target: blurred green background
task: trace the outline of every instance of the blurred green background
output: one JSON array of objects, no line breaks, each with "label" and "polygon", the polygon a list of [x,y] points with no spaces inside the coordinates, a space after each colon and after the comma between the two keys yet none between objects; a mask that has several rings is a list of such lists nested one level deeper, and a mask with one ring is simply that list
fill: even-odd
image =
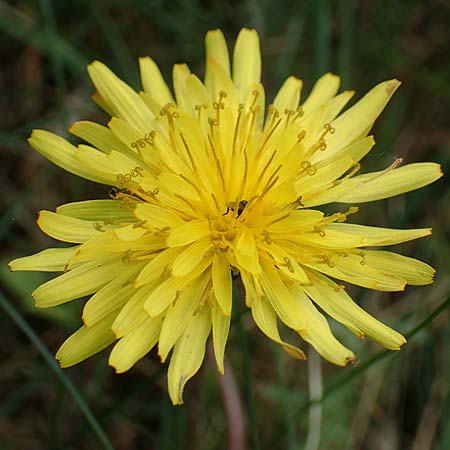
[{"label": "blurred green background", "polygon": [[[404,83],[375,127],[376,147],[364,161],[363,171],[385,168],[401,155],[405,162],[437,161],[446,169],[450,161],[450,4],[447,0],[413,1],[306,1],[242,0],[233,2],[189,0],[0,1],[0,173],[3,194],[0,198],[0,312],[0,450],[185,449],[205,450],[229,448],[228,431],[233,422],[226,413],[214,362],[207,357],[200,373],[186,386],[184,407],[172,407],[166,391],[165,369],[154,352],[129,372],[117,377],[107,365],[107,351],[73,368],[58,372],[50,361],[61,342],[80,325],[81,301],[48,310],[35,310],[29,293],[48,277],[42,273],[9,273],[6,262],[55,244],[35,226],[36,212],[67,202],[108,196],[107,189],[63,172],[28,147],[26,140],[33,128],[44,128],[67,136],[67,129],[75,120],[88,119],[106,123],[107,117],[89,100],[93,91],[85,67],[92,59],[100,59],[138,90],[138,56],[152,55],[169,81],[172,63],[187,62],[195,73],[202,75],[204,67],[203,39],[207,30],[221,27],[231,47],[241,26],[254,27],[260,32],[263,61],[263,79],[269,101],[284,78],[292,74],[304,79],[304,93],[308,92],[317,76],[329,70],[341,75],[343,88],[357,90],[357,98],[379,81],[396,77]],[[450,448],[449,257],[450,188],[445,177],[430,187],[385,201],[363,206],[351,222],[403,228],[433,226],[432,237],[396,246],[395,251],[429,261],[438,271],[435,284],[394,294],[351,289],[353,296],[370,312],[411,337],[401,352],[384,353],[377,344],[359,340],[334,323],[335,333],[361,357],[358,366],[341,369],[322,361],[324,391],[319,449],[326,450],[421,450]],[[292,360],[261,335],[245,314],[233,325],[227,349],[230,376],[235,377],[244,412],[247,442],[243,448],[283,450],[304,449],[308,428],[309,403],[307,363]]]}]

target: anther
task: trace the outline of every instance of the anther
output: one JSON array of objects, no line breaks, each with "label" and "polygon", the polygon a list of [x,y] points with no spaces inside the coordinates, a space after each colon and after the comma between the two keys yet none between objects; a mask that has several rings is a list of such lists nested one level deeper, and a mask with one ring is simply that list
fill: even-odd
[{"label": "anther", "polygon": [[105,231],[102,224],[101,224],[97,222],[93,224],[94,229],[100,232],[105,232]]},{"label": "anther", "polygon": [[121,259],[124,264],[124,265],[128,265],[131,261],[132,255],[132,251],[131,249],[127,249],[122,256]]},{"label": "anther", "polygon": [[295,121],[300,118],[304,115],[304,110],[299,106],[296,111],[296,113],[292,120],[293,121]]},{"label": "anther", "polygon": [[291,273],[294,273],[294,269],[290,260],[288,257],[285,257],[284,260],[284,262],[286,266]]},{"label": "anther", "polygon": [[318,226],[314,226],[313,228],[314,232],[319,234],[319,236],[324,237],[326,236],[326,233],[324,229]]},{"label": "anther", "polygon": [[359,251],[359,256],[363,259],[360,262],[361,265],[365,265],[366,263],[365,259],[366,253],[362,251],[360,253]]},{"label": "anther", "polygon": [[135,222],[132,226],[132,228],[143,228],[144,226],[147,222],[147,220],[140,220],[142,221]]},{"label": "anther", "polygon": [[264,239],[265,242],[269,245],[273,244],[272,243],[272,241],[267,230],[264,229],[261,233],[263,235]]},{"label": "anther", "polygon": [[299,132],[297,139],[297,143],[300,143],[306,136],[306,130],[301,130],[303,131]]}]

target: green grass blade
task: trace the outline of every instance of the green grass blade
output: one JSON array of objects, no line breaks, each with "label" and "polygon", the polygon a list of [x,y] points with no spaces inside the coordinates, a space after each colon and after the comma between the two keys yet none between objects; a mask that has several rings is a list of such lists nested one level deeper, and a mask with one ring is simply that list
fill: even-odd
[{"label": "green grass blade", "polygon": [[330,57],[331,53],[330,42],[330,31],[331,29],[330,24],[331,20],[330,11],[330,4],[329,0],[319,0],[314,4],[315,28],[316,41],[314,66],[315,68],[315,79],[322,75],[328,70],[330,69]]},{"label": "green grass blade", "polygon": [[337,72],[341,79],[343,88],[350,86],[350,77],[351,59],[355,9],[354,0],[344,0],[339,3],[339,28],[340,26],[339,42],[337,52]]},{"label": "green grass blade", "polygon": [[[324,393],[320,402],[324,402],[326,400],[333,394],[348,384],[352,380],[365,372],[369,368],[379,361],[382,360],[388,356],[393,357],[399,354],[398,352],[394,352],[390,350],[383,350],[367,360],[361,363],[347,374],[346,375],[331,383],[324,389]],[[424,320],[406,334],[407,339],[411,339],[418,333],[427,326],[450,307],[450,296]],[[300,408],[300,413],[308,410],[310,406],[318,402],[306,401]]]},{"label": "green grass blade", "polygon": [[[50,55],[52,69],[56,83],[58,99],[62,103],[66,94],[66,82],[64,74],[64,63],[62,56],[58,51]],[[52,0],[40,0],[40,6],[46,27],[53,35],[58,35],[57,26],[53,8]]]},{"label": "green grass blade", "polygon": [[41,51],[51,57],[57,57],[64,61],[71,70],[78,74],[85,74],[85,69],[87,62],[83,55],[81,54],[65,40],[60,36],[47,29],[42,29],[39,25],[34,23],[26,16],[5,3],[0,2],[0,30],[39,49]]},{"label": "green grass blade", "polygon": [[46,347],[38,336],[29,325],[22,316],[0,291],[0,305],[11,319],[13,320],[18,327],[29,339],[40,353],[48,365],[71,396],[100,442],[104,450],[114,450],[106,434],[99,423],[81,394],[72,382],[64,373],[55,360],[53,356]]}]

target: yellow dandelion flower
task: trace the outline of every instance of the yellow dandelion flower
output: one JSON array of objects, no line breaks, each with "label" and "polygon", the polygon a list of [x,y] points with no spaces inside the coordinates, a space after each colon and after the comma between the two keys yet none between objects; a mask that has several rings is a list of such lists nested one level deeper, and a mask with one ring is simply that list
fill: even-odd
[{"label": "yellow dandelion flower", "polygon": [[437,163],[419,163],[400,166],[400,159],[385,170],[359,175],[360,161],[374,146],[374,138],[366,135],[400,83],[396,80],[381,82],[345,112],[339,114],[354,94],[350,90],[338,94],[339,78],[329,72],[318,80],[306,100],[300,103],[302,80],[289,76],[266,111],[264,89],[260,81],[261,59],[258,36],[255,30],[243,29],[236,40],[231,66],[224,35],[217,29],[206,35],[206,73],[204,83],[183,64],[173,66],[173,96],[154,61],[148,57],[139,60],[143,91],[138,94],[97,60],[87,68],[97,91],[93,98],[112,117],[107,126],[87,121],[76,122],[69,131],[87,143],[75,146],[48,131],[34,130],[29,140],[33,148],[69,172],[115,188],[111,199],[83,201],[61,205],[55,212],[41,211],[37,222],[42,231],[58,240],[75,244],[68,248],[54,248],[10,262],[11,270],[35,270],[65,273],[39,286],[32,294],[37,307],[50,307],[90,295],[82,314],[83,326],[64,342],[56,356],[63,368],[74,365],[115,342],[108,361],[118,373],[126,371],[155,346],[163,362],[172,350],[168,372],[168,391],[174,404],[181,403],[184,384],[197,372],[204,358],[206,342],[211,332],[218,370],[224,372],[224,352],[230,325],[233,273],[241,278],[245,291],[245,303],[261,331],[296,358],[305,358],[302,350],[279,337],[278,319],[312,345],[325,359],[342,366],[355,360],[355,355],[334,337],[326,319],[316,306],[360,337],[368,336],[388,349],[398,350],[406,339],[362,310],[334,279],[381,291],[402,291],[407,284],[424,285],[432,282],[434,270],[423,262],[383,250],[364,249],[394,244],[430,235],[431,229],[388,229],[346,223],[348,216],[358,211],[355,206],[327,216],[316,207],[335,202],[352,205],[390,197],[425,186],[443,175]]}]

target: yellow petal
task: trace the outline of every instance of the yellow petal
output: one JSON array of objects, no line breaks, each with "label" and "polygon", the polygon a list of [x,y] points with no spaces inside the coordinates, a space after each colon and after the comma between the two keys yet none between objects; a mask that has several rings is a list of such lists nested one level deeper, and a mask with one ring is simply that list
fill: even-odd
[{"label": "yellow petal", "polygon": [[338,252],[331,254],[319,263],[305,262],[305,265],[325,274],[329,275],[335,278],[350,282],[350,283],[369,288],[384,291],[399,291],[404,290],[407,281],[393,272],[389,273],[385,273],[372,267],[367,262],[366,254],[370,252],[365,250],[357,253],[343,252]]},{"label": "yellow petal", "polygon": [[304,286],[303,289],[314,302],[323,310],[333,318],[345,326],[362,339],[365,335],[378,342],[385,347],[392,350],[397,350],[407,341],[400,334],[377,320],[357,305],[350,297],[343,288],[334,283],[328,278],[315,274],[315,283],[311,286]]},{"label": "yellow petal", "polygon": [[231,315],[227,315],[223,314],[221,308],[215,307],[211,308],[212,323],[213,345],[215,357],[218,369],[221,374],[224,374],[224,359],[225,347],[227,342],[230,326],[231,319]]},{"label": "yellow petal", "polygon": [[119,200],[105,200],[94,200],[75,202],[70,203],[59,206],[56,210],[57,214],[83,220],[103,222],[101,221],[120,223],[125,223],[136,222],[136,218],[133,214],[132,209],[123,207],[123,203]]},{"label": "yellow petal", "polygon": [[243,232],[239,234],[239,235],[236,241],[236,250],[244,255],[252,255],[256,250],[256,246],[254,238],[253,232],[247,228],[244,228]]},{"label": "yellow petal", "polygon": [[293,210],[289,211],[288,216],[282,220],[279,220],[268,226],[268,231],[271,233],[284,233],[291,234],[297,232],[305,231],[306,229],[310,229],[324,218],[324,214],[320,211],[303,209],[301,210]]},{"label": "yellow petal", "polygon": [[120,308],[135,294],[136,290],[132,282],[142,263],[140,264],[134,264],[133,267],[129,267],[121,274],[109,282],[97,291],[86,303],[83,309],[82,319],[85,326],[91,326],[112,312]]},{"label": "yellow petal", "polygon": [[218,304],[223,314],[227,316],[231,316],[232,302],[232,280],[230,264],[225,256],[214,254],[212,266],[212,278],[214,294]]},{"label": "yellow petal", "polygon": [[176,343],[171,359],[168,371],[168,384],[169,394],[173,404],[183,404],[183,391],[186,383],[199,369],[204,359],[206,342],[210,332],[211,326],[211,320],[209,308],[202,308],[191,320],[183,334]]},{"label": "yellow petal", "polygon": [[92,237],[100,235],[99,227],[96,227],[96,222],[83,220],[43,210],[39,214],[37,222],[38,226],[48,235],[56,239],[67,242],[76,243],[84,242]]},{"label": "yellow petal", "polygon": [[111,326],[111,328],[117,338],[120,338],[132,332],[143,322],[148,318],[148,316],[143,307],[145,302],[151,294],[155,287],[155,285],[148,285],[137,289],[134,294],[121,309]]},{"label": "yellow petal", "polygon": [[181,277],[176,277],[172,276],[159,285],[151,294],[144,304],[145,311],[152,317],[155,317],[164,312],[171,303],[176,300],[181,293],[183,288],[202,274],[207,269],[210,264],[209,258],[204,258],[202,262],[195,267],[188,275]]},{"label": "yellow petal", "polygon": [[426,285],[433,282],[435,271],[431,266],[419,260],[394,253],[385,251],[375,251],[369,250],[364,252],[365,254],[364,259],[367,266],[384,273],[403,279],[410,285]]},{"label": "yellow petal", "polygon": [[[353,91],[345,91],[331,98],[324,103],[324,110],[323,112],[321,128],[327,123],[331,122],[341,111],[354,95],[356,93]],[[301,118],[299,122],[301,125]]]},{"label": "yellow petal", "polygon": [[114,341],[115,337],[111,330],[111,324],[117,312],[114,312],[91,327],[83,326],[70,336],[60,347],[55,357],[63,368],[74,365],[82,361],[104,349]]},{"label": "yellow petal", "polygon": [[195,220],[181,225],[171,231],[171,232],[167,239],[167,247],[177,247],[186,245],[203,238],[210,233],[209,222],[206,220]]},{"label": "yellow petal", "polygon": [[159,105],[163,106],[169,103],[175,104],[175,102],[171,93],[156,63],[149,57],[141,57],[139,60],[140,74],[144,91],[154,99]]},{"label": "yellow petal", "polygon": [[301,106],[304,112],[305,116],[311,113],[317,108],[322,105],[328,100],[334,96],[335,96],[339,88],[340,82],[340,78],[334,74],[328,73],[317,80],[313,87],[311,92],[305,101]]},{"label": "yellow petal", "polygon": [[143,357],[155,346],[158,341],[159,334],[161,327],[161,318],[147,318],[132,331],[120,339],[111,352],[109,359],[109,365],[115,368],[116,373],[122,373],[130,369],[137,361]]},{"label": "yellow petal", "polygon": [[141,220],[147,222],[147,225],[153,227],[157,229],[162,229],[167,227],[174,228],[180,226],[183,222],[180,217],[176,214],[165,208],[147,203],[139,203],[135,209],[135,215]]},{"label": "yellow petal", "polygon": [[230,77],[221,64],[212,58],[207,58],[207,66],[208,70],[211,75],[205,82],[205,85],[209,92],[212,99],[215,101],[219,98],[220,91],[226,92],[227,96],[222,99],[225,107],[233,108],[233,112],[237,107],[238,103],[236,89]]},{"label": "yellow petal", "polygon": [[35,301],[37,307],[45,308],[58,305],[90,294],[96,291],[113,279],[119,275],[124,268],[123,262],[119,259],[108,258],[106,259],[101,259],[81,265],[43,284],[33,291],[32,295]]},{"label": "yellow petal", "polygon": [[[69,172],[73,174],[89,180],[104,184],[110,185],[114,183],[115,177],[100,167],[90,164],[86,164],[76,158],[77,148],[62,138],[52,133],[42,130],[34,130],[28,140],[29,144],[36,150],[52,162]],[[99,151],[94,149],[93,152],[105,155]]]},{"label": "yellow petal", "polygon": [[348,156],[331,162],[331,163],[322,165],[317,168],[317,170],[313,169],[312,175],[308,175],[308,170],[307,168],[295,183],[296,192],[300,194],[302,198],[301,200],[303,205],[308,206],[317,205],[316,197],[325,191],[325,193],[330,191],[336,183],[333,182],[354,166],[355,162]]},{"label": "yellow petal", "polygon": [[443,174],[440,165],[435,163],[412,163],[396,169],[371,173],[358,176],[352,178],[344,181],[347,187],[352,187],[343,195],[338,197],[335,201],[350,203],[360,203],[382,199],[408,192],[425,186],[440,178]]},{"label": "yellow petal", "polygon": [[270,263],[263,261],[262,266],[263,271],[259,279],[264,292],[273,308],[280,319],[289,327],[296,331],[304,329],[307,325],[304,319],[297,300],[286,287],[279,275],[278,270]]},{"label": "yellow petal", "polygon": [[116,113],[112,105],[111,105],[102,97],[98,91],[96,91],[91,97],[91,98],[97,106],[98,106],[110,116],[114,116]]},{"label": "yellow petal", "polygon": [[190,285],[184,288],[180,295],[172,305],[166,311],[159,339],[158,352],[162,362],[164,362],[168,354],[178,339],[185,329],[190,319],[195,315],[197,310],[204,295],[206,286],[210,279],[209,273],[204,273]]},{"label": "yellow petal", "polygon": [[276,96],[274,100],[273,105],[280,114],[284,113],[285,110],[291,110],[296,111],[298,107],[300,99],[301,92],[303,81],[293,76],[289,76],[283,84]]},{"label": "yellow petal", "polygon": [[196,268],[199,263],[201,262],[207,251],[211,248],[212,244],[210,236],[207,236],[191,244],[180,253],[173,262],[172,267],[172,272],[173,276],[178,277],[182,277],[186,275]]},{"label": "yellow petal", "polygon": [[115,253],[117,258],[123,259],[124,264],[128,264],[132,255],[141,253],[148,254],[154,252],[159,251],[163,245],[161,240],[148,233],[140,238],[133,241],[132,245],[127,241],[121,240],[115,235],[113,230],[104,232],[100,235],[90,239],[81,245],[72,258],[68,262],[67,268],[71,268],[75,265],[89,261],[101,257],[111,256]]},{"label": "yellow petal", "polygon": [[[392,245],[420,238],[431,234],[431,228],[402,230],[385,228],[365,226],[356,224],[342,223],[331,223],[323,228],[327,237],[330,231],[334,232],[333,238],[339,241],[342,237],[344,242],[348,236],[359,237],[360,243],[356,246],[377,246]],[[341,248],[345,247],[343,244]]]},{"label": "yellow petal", "polygon": [[134,225],[127,225],[116,228],[113,232],[120,240],[127,241],[134,241],[148,233],[147,229],[143,227],[137,227]]},{"label": "yellow petal", "polygon": [[134,90],[116,76],[109,68],[99,61],[95,61],[88,66],[88,71],[92,81],[103,98],[113,110],[116,116],[131,124],[143,133],[147,133],[150,129],[154,129],[154,116],[148,108],[145,103]]},{"label": "yellow petal", "polygon": [[[224,36],[221,30],[217,29],[208,31],[205,38],[206,56],[207,59],[212,58],[220,64],[227,75],[230,76],[230,62],[227,44],[225,40]],[[205,73],[205,84],[207,87],[210,83],[210,79],[213,75],[211,72],[210,67],[207,62]]]},{"label": "yellow petal", "polygon": [[188,78],[191,74],[190,70],[186,64],[175,64],[173,67],[172,78],[173,76],[173,85],[175,93],[176,101],[179,108],[192,114],[196,113],[191,107],[189,96],[189,91],[187,88],[186,82]]},{"label": "yellow petal", "polygon": [[244,103],[249,93],[252,86],[260,82],[261,72],[261,59],[259,39],[256,30],[243,28],[240,32],[235,43],[233,55],[233,80],[238,94],[238,98],[240,102]]},{"label": "yellow petal", "polygon": [[150,124],[146,134],[144,133],[128,123],[125,120],[114,117],[108,122],[108,127],[113,134],[116,139],[120,142],[122,146],[121,148],[125,149],[124,153],[129,156],[134,155],[142,149],[139,146],[138,141],[144,139],[151,130]]},{"label": "yellow petal", "polygon": [[64,271],[67,264],[70,259],[75,253],[79,246],[74,246],[67,248],[50,248],[30,256],[18,258],[12,261],[8,264],[11,271],[32,271],[55,272]]},{"label": "yellow petal", "polygon": [[369,91],[363,98],[332,122],[332,125],[335,129],[335,133],[326,137],[327,148],[323,154],[323,158],[338,151],[351,143],[357,139],[365,136],[372,127],[374,122],[381,113],[400,84],[398,80],[393,79],[380,83]]},{"label": "yellow petal", "polygon": [[152,282],[158,278],[162,277],[164,272],[168,272],[170,265],[176,257],[183,249],[171,249],[163,250],[152,259],[142,270],[139,274],[135,282],[135,286],[139,287],[145,284]]},{"label": "yellow petal", "polygon": [[201,106],[205,110],[201,113],[204,114],[206,109],[206,114],[208,114],[211,102],[210,94],[198,77],[192,74],[186,79],[186,87],[189,92],[189,102],[191,106],[190,109],[195,115],[197,117],[199,113],[197,108]]},{"label": "yellow petal", "polygon": [[263,333],[275,342],[282,346],[283,348],[288,354],[297,359],[305,359],[304,353],[298,348],[283,341],[279,334],[275,312],[269,302],[263,298],[259,299],[254,299],[251,304],[252,315],[257,325]]},{"label": "yellow petal", "polygon": [[129,150],[114,134],[110,129],[94,122],[88,121],[77,121],[69,128],[69,132],[82,139],[105,153],[108,153],[112,150],[116,150],[128,152]]},{"label": "yellow petal", "polygon": [[240,252],[235,252],[235,255],[238,267],[248,271],[253,274],[261,274],[261,268],[258,251],[255,250],[251,255],[247,255]]},{"label": "yellow petal", "polygon": [[[357,162],[364,158],[368,154],[375,144],[375,140],[373,136],[367,136],[350,144],[334,155],[329,156],[324,162],[336,160],[341,159],[346,157],[350,157],[352,161]],[[311,159],[314,161],[316,160],[315,154]],[[318,161],[322,158],[317,158]]]},{"label": "yellow petal", "polygon": [[331,331],[326,319],[315,307],[309,299],[299,287],[294,285],[293,292],[299,304],[302,314],[307,325],[306,329],[299,331],[300,336],[306,341],[311,344],[322,357],[337,365],[344,366],[356,360],[355,355],[335,338]]}]

